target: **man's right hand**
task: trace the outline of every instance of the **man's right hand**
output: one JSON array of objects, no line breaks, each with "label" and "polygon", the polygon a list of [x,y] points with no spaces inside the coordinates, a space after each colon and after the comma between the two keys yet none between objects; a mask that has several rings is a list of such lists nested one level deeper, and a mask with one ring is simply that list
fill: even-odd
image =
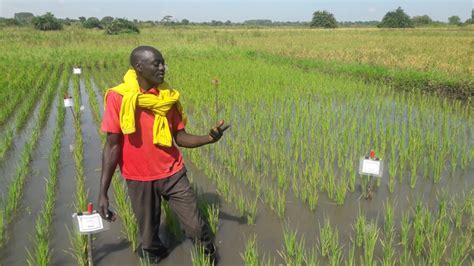
[{"label": "man's right hand", "polygon": [[114,213],[108,209],[109,205],[108,195],[100,195],[99,200],[99,210],[98,210],[101,217],[109,222],[115,221],[116,220],[116,216],[115,213]]}]

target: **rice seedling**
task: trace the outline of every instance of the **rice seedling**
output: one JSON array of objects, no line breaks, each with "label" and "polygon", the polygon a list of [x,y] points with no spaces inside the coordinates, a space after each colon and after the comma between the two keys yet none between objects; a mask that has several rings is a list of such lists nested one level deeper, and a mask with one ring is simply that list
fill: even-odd
[{"label": "rice seedling", "polygon": [[358,217],[357,215],[356,222],[354,228],[356,234],[356,238],[355,243],[357,247],[362,247],[362,246],[364,242],[364,232],[366,225],[367,221],[366,223],[365,213],[364,215],[359,207]]},{"label": "rice seedling", "polygon": [[209,205],[207,205],[207,221],[211,230],[212,234],[215,235],[217,234],[219,221],[219,208],[217,205],[213,204]]},{"label": "rice seedling", "polygon": [[286,194],[284,191],[278,190],[277,194],[278,200],[276,200],[276,211],[279,218],[284,218],[286,205]]},{"label": "rice seedling", "polygon": [[428,232],[427,243],[428,241],[428,261],[430,265],[442,265],[442,259],[447,248],[449,237],[449,221],[444,217],[440,217],[435,223],[432,228],[431,232]]},{"label": "rice seedling", "polygon": [[464,235],[461,235],[454,243],[448,262],[451,265],[462,265],[469,255],[469,249],[471,248],[472,251],[472,246],[470,247],[471,244],[472,238],[472,231]]},{"label": "rice seedling", "polygon": [[258,200],[257,196],[254,200],[248,201],[247,202],[246,212],[248,224],[254,224],[257,212],[257,206]]},{"label": "rice seedling", "polygon": [[351,240],[351,244],[352,242],[351,248],[350,250],[348,259],[345,261],[345,265],[348,266],[355,266],[355,255],[356,245],[352,239]]},{"label": "rice seedling", "polygon": [[330,253],[331,249],[334,239],[334,233],[328,219],[326,219],[326,220],[323,227],[319,226],[320,235],[320,239],[319,240],[320,244],[319,246],[321,251],[321,255],[324,257],[328,257]]},{"label": "rice seedling", "polygon": [[304,254],[304,256],[303,260],[305,265],[310,266],[317,266],[319,265],[318,256],[317,257],[318,252],[316,248],[316,246],[314,246],[314,247]]},{"label": "rice seedling", "polygon": [[293,231],[286,225],[283,232],[284,246],[284,251],[278,251],[279,254],[283,259],[287,265],[302,265],[304,258],[304,250],[305,242],[303,237],[299,242],[297,239],[297,231],[295,230]]},{"label": "rice seedling", "polygon": [[214,264],[213,260],[212,262],[210,258],[210,257],[205,254],[205,248],[201,245],[194,245],[193,249],[191,251],[192,266],[213,266]]},{"label": "rice seedling", "polygon": [[183,239],[185,235],[184,232],[181,227],[177,216],[176,215],[170,207],[167,201],[163,201],[162,204],[162,208],[163,212],[165,215],[165,222],[169,231],[174,237],[175,239],[179,240]]},{"label": "rice seedling", "polygon": [[379,233],[379,228],[378,228],[376,223],[372,222],[368,223],[364,229],[364,243],[363,247],[364,251],[363,258],[363,264],[366,265],[375,265],[374,256],[375,245],[376,245],[378,239]]},{"label": "rice seedling", "polygon": [[246,246],[246,248],[244,254],[241,254],[242,260],[243,258],[244,265],[249,266],[258,266],[259,264],[258,257],[259,259],[258,252],[256,242],[256,235],[254,234],[247,239]]}]

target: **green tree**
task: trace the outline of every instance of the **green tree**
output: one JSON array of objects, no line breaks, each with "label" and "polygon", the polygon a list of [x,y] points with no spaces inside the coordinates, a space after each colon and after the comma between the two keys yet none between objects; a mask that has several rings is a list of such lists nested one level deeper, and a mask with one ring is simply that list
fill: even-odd
[{"label": "green tree", "polygon": [[413,23],[409,16],[405,13],[401,7],[398,7],[395,11],[391,11],[386,13],[386,14],[383,18],[381,23],[377,26],[380,28],[411,28],[413,27]]},{"label": "green tree", "polygon": [[181,24],[184,25],[189,25],[190,21],[187,19],[182,19]]},{"label": "green tree", "polygon": [[311,23],[310,22],[310,27],[333,28],[337,28],[337,22],[333,14],[328,12],[329,11],[317,11],[313,13],[313,17]]},{"label": "green tree", "polygon": [[452,16],[448,18],[449,24],[458,25],[462,24],[461,23],[461,20],[459,16],[453,15],[455,16]]},{"label": "green tree", "polygon": [[42,16],[38,16],[33,18],[32,21],[33,24],[35,29],[44,31],[55,30],[62,30],[63,26],[60,21],[56,18],[55,18],[53,14],[49,12],[46,13],[46,14]]},{"label": "green tree", "polygon": [[112,21],[115,19],[113,17],[109,16],[105,16],[100,20],[102,21],[100,21],[103,26],[104,24],[104,26],[109,24],[113,22]]},{"label": "green tree", "polygon": [[118,18],[113,20],[110,24],[106,26],[105,33],[111,35],[116,35],[126,33],[140,33],[138,27],[132,22],[125,19]]},{"label": "green tree", "polygon": [[433,22],[431,18],[427,15],[423,15],[421,16],[413,16],[411,20],[416,25],[427,25],[432,23]]},{"label": "green tree", "polygon": [[102,29],[103,27],[101,23],[98,18],[94,17],[89,17],[88,19],[81,23],[84,28],[90,29],[95,28]]}]

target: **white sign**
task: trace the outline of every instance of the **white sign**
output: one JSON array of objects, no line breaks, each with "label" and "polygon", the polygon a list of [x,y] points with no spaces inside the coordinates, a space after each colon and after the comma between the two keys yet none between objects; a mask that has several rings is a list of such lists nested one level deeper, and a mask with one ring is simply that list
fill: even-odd
[{"label": "white sign", "polygon": [[365,157],[361,157],[360,161],[359,170],[359,174],[364,175],[368,175],[377,177],[381,177],[383,172],[383,161],[381,160],[366,159]]},{"label": "white sign", "polygon": [[79,231],[82,233],[91,233],[101,231],[104,229],[104,225],[101,217],[98,213],[90,214],[85,214],[79,215],[75,214],[73,214],[73,218],[76,218],[77,220]]},{"label": "white sign", "polygon": [[74,103],[72,98],[65,98],[64,101],[64,107],[73,107]]},{"label": "white sign", "polygon": [[74,68],[73,69],[73,74],[80,75],[82,72],[81,68],[76,67]]}]

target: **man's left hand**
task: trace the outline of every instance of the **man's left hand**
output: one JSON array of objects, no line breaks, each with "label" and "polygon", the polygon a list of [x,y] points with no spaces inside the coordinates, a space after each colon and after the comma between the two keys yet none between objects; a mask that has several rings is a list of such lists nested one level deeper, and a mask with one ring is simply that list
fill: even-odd
[{"label": "man's left hand", "polygon": [[224,125],[224,120],[220,120],[215,127],[211,129],[209,135],[209,139],[210,143],[212,143],[216,142],[223,136],[223,132],[229,128],[230,127],[230,123],[229,125]]}]

